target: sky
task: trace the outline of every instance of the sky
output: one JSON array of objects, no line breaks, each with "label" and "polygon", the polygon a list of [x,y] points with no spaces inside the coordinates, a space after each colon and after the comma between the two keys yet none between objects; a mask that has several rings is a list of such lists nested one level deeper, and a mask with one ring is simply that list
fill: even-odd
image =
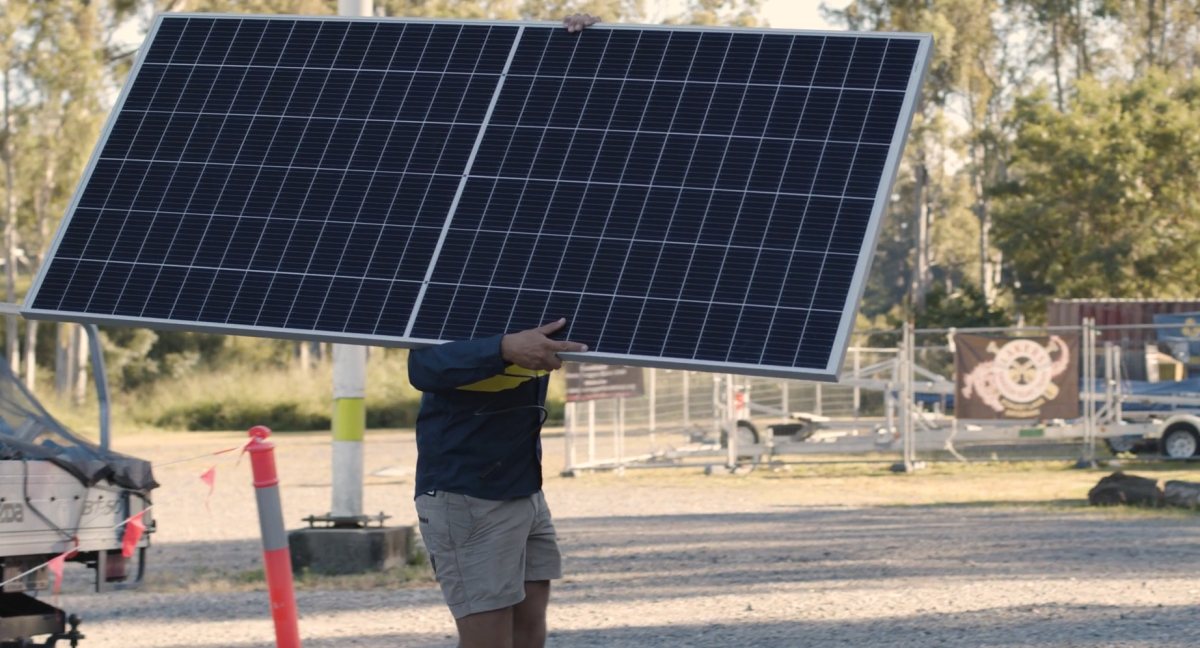
[{"label": "sky", "polygon": [[[773,28],[799,29],[829,29],[834,27],[823,20],[819,10],[821,0],[764,0],[762,11],[762,15]],[[826,4],[835,7],[844,7],[850,0],[826,0]]]}]

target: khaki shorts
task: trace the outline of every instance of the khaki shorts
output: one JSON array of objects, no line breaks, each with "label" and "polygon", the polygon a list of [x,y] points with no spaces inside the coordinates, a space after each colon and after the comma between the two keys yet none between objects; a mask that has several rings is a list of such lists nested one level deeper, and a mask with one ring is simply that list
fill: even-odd
[{"label": "khaki shorts", "polygon": [[561,558],[549,510],[541,491],[524,498],[497,501],[438,491],[433,494],[421,494],[415,499],[420,531],[446,602],[455,618],[512,606],[524,600],[524,582],[543,581],[562,578]]}]

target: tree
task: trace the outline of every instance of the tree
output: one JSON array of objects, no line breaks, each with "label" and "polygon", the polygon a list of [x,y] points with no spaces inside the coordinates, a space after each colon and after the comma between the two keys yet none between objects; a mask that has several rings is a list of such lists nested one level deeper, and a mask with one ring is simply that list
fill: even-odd
[{"label": "tree", "polygon": [[952,292],[941,285],[936,286],[930,291],[925,308],[916,314],[915,323],[916,328],[987,327],[1003,327],[1011,324],[1011,319],[1003,310],[988,304],[979,288],[970,284],[966,284],[960,288]]},{"label": "tree", "polygon": [[1016,133],[1009,165],[1010,180],[995,187],[997,240],[1021,285],[1023,311],[1039,314],[1047,297],[1119,297],[1172,298],[1192,296],[1200,277],[1200,203],[1194,195],[1200,175],[1200,82],[1167,72],[1153,71],[1135,81],[1108,85],[1089,80],[1081,81],[1065,112],[1059,112],[1043,91],[1021,100],[1011,118]]}]

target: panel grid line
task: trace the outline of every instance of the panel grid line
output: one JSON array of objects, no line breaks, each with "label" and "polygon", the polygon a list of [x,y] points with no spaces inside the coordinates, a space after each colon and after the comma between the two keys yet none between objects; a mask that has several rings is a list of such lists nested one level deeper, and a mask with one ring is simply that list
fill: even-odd
[{"label": "panel grid line", "polygon": [[[411,166],[413,161],[416,148],[416,144],[424,134],[426,129],[427,123],[422,123],[418,130],[417,135],[414,139],[414,146],[407,159],[405,165],[405,171],[407,172]],[[394,292],[397,283],[401,282],[399,276],[402,265],[401,263],[397,263],[394,270],[391,282],[388,287],[385,299],[385,304]],[[383,318],[384,310],[380,309],[376,314],[375,320],[372,327],[372,332],[377,332]],[[428,197],[429,192],[433,184],[431,181],[426,187],[421,200],[417,213],[421,213],[420,207],[424,205]],[[431,30],[430,35],[425,47],[422,52],[421,58],[422,62],[429,51],[428,43],[432,41],[435,30]],[[406,258],[412,241],[412,236],[406,242],[400,256],[402,259]],[[438,78],[438,83],[431,97],[436,97],[438,91],[441,89],[445,77],[444,75]],[[418,310],[422,298],[421,293],[418,293],[412,309],[414,313]],[[442,149],[439,152],[438,162],[432,167],[436,170],[445,151],[445,142]],[[433,109],[434,102],[432,98],[425,112],[426,119]],[[393,204],[398,195],[401,187],[398,184],[396,190],[392,197]],[[461,38],[462,30],[460,28],[455,37],[455,43]],[[435,248],[430,264],[436,259],[438,250]],[[461,102],[465,100],[466,93],[464,89],[464,94],[462,99],[460,99],[459,109],[461,110]],[[356,304],[361,295],[361,284],[360,289],[356,296]],[[443,68],[449,65],[449,55],[447,61]],[[468,158],[467,166],[469,166],[471,160]],[[454,48],[451,47],[451,57]],[[373,254],[378,251],[377,246]],[[445,218],[450,218],[448,214]],[[408,335],[407,328],[405,334]],[[450,208],[452,213],[453,207]]]},{"label": "panel grid line", "polygon": [[[483,55],[483,49],[481,49],[477,56],[473,65],[473,69],[468,81],[468,88],[471,81],[478,76],[485,76],[483,75],[476,75],[477,70],[478,72],[479,63]],[[352,313],[354,312],[362,293],[362,283],[360,283],[350,307],[349,312]],[[462,110],[463,105],[466,100],[467,94],[466,90],[464,89],[463,95],[459,102],[459,103],[455,116],[456,120]],[[368,263],[374,263],[375,257],[378,251],[379,239],[377,239],[371,253],[371,261]],[[402,257],[407,253],[409,243],[410,245],[413,237],[410,236],[406,244]],[[485,38],[485,45],[487,40],[491,38],[493,30],[489,28],[487,35]],[[358,214],[361,214],[362,203],[360,201],[360,205]],[[415,312],[418,309],[414,303],[413,311]],[[469,167],[470,159],[468,156],[467,166]],[[325,310],[323,304],[320,310],[321,311]],[[378,161],[376,167],[376,172],[378,172]],[[445,148],[443,147],[442,156],[445,152]],[[497,83],[499,84],[500,80],[498,76]],[[461,39],[461,31],[458,38]],[[466,171],[466,167],[464,167],[464,175]],[[374,181],[374,175],[372,178],[372,184]],[[356,214],[356,224],[358,219]],[[432,181],[429,186],[432,187]],[[441,158],[439,155],[439,163]],[[419,302],[419,294],[418,296],[418,304]],[[456,39],[456,46],[458,41]],[[327,293],[326,300],[328,297]]]},{"label": "panel grid line", "polygon": [[[150,175],[152,164],[147,163],[147,168],[140,181],[137,189],[135,195],[140,194]],[[90,308],[96,297],[96,294],[101,284],[98,280],[93,287],[92,293],[87,302],[87,308]],[[124,232],[129,220],[127,215],[122,221],[121,227],[118,230],[114,241],[119,241]],[[114,308],[119,304],[130,277],[126,277],[121,289],[114,300]],[[189,131],[184,147],[185,148],[190,144],[195,134],[197,123]],[[116,250],[114,246],[114,250],[110,250],[109,255],[99,273],[103,276],[107,269],[108,263],[112,261],[112,252]],[[178,169],[177,167],[172,169],[171,177],[167,181],[167,187],[173,182]],[[161,134],[154,152],[157,152],[166,138]],[[205,37],[205,43],[211,37],[212,31],[211,26]],[[188,81],[184,85],[185,88],[191,81],[192,77],[191,71],[189,71]],[[159,206],[161,206],[163,200],[167,194],[165,192],[160,199]],[[205,100],[205,106],[211,96],[211,91]],[[144,245],[144,238],[143,245],[139,247],[139,255]]]},{"label": "panel grid line", "polygon": [[[85,310],[89,309],[94,298],[96,288],[98,288],[99,284],[98,281],[92,288],[83,308]],[[115,182],[109,189],[101,206],[101,209],[106,208],[116,188]],[[84,247],[85,250],[91,243],[95,232],[95,228],[100,224],[98,219],[87,238],[87,242]],[[122,160],[117,172],[118,178],[125,168],[126,162]],[[80,266],[78,264],[73,271],[71,279],[69,283],[74,283],[75,276]],[[158,91],[162,85],[162,80],[160,79],[156,86],[153,96],[157,96]],[[139,123],[137,133],[140,134],[144,121]],[[122,220],[122,229],[127,219],[127,217]],[[176,43],[173,52],[178,49],[178,43]],[[155,146],[161,145],[162,140],[160,136],[159,144]],[[111,250],[106,259],[111,257]],[[144,183],[145,175],[142,180]],[[208,36],[206,34],[206,42]],[[141,185],[139,182],[139,190]],[[106,263],[102,267],[106,267]],[[188,78],[190,79],[190,73]]]},{"label": "panel grid line", "polygon": [[[258,185],[265,167],[261,165],[255,169],[254,177],[251,181],[250,188],[238,214],[239,218],[245,215],[245,211],[249,203],[251,195]],[[268,151],[272,148],[277,140],[280,129],[280,125],[278,123],[271,133],[266,149]],[[281,48],[281,52],[286,49],[295,33],[296,23],[292,22],[289,28],[288,33]],[[247,266],[251,265],[256,254],[262,242],[262,235],[260,235],[250,253]],[[161,277],[161,272],[159,272],[151,286],[150,294],[154,294],[154,291]],[[168,309],[168,318],[173,313],[177,302],[177,298]],[[150,304],[149,299],[140,311],[144,317],[146,309]],[[293,85],[288,100],[290,102],[292,96],[295,92],[298,86]],[[186,277],[190,276],[190,273],[185,273],[183,281],[180,285],[181,290],[186,281]],[[257,104],[260,108],[265,98],[265,92]],[[178,234],[178,226],[173,234],[172,244]],[[277,71],[273,71],[271,78],[267,84],[274,80]],[[264,218],[269,222],[271,211],[268,211]],[[240,294],[244,283],[239,283],[237,290]],[[233,176],[233,168],[227,178],[227,179]],[[186,206],[182,213],[188,213]],[[189,197],[189,206],[192,200]],[[243,145],[244,147],[245,138],[243,138]],[[177,163],[182,164],[182,159]],[[229,246],[227,243],[226,252]],[[264,38],[266,31],[264,28]],[[231,167],[236,166],[231,164]],[[182,225],[182,218],[180,222]]]},{"label": "panel grid line", "polygon": [[[439,254],[430,267],[425,283],[422,288],[422,298],[429,286],[434,284],[438,265],[441,259],[440,252],[446,240],[455,229],[452,223],[447,222],[443,229],[438,245]],[[510,71],[512,62],[523,35],[523,31],[513,45],[509,58],[506,62],[503,75],[489,107],[489,125],[491,116],[503,90],[504,82],[507,78]],[[455,289],[450,298],[450,303],[454,304],[458,294],[458,287],[462,285],[467,267],[464,262],[460,267],[459,279],[455,284]],[[465,171],[460,184],[457,198],[461,199],[462,193],[473,176],[473,165]],[[414,309],[406,334],[411,335],[419,316],[419,309]],[[477,154],[480,147],[486,136],[482,127],[472,154]],[[494,195],[495,185],[494,185],[483,208],[485,212]],[[472,240],[470,249],[474,249],[475,242],[479,236],[477,231]],[[445,337],[444,321],[443,326],[439,331],[438,337]],[[511,143],[511,138],[506,146],[506,156]],[[541,57],[545,56],[545,49],[542,50]],[[528,102],[528,93],[523,101]]]},{"label": "panel grid line", "polygon": [[[713,283],[708,300],[710,305],[706,308],[706,313],[700,324],[700,329],[696,337],[691,356],[693,359],[699,354],[705,331],[710,320],[712,302],[715,298],[715,293],[719,286],[720,276],[724,270],[729,256],[729,247],[725,247],[717,274],[719,279]],[[744,205],[746,195],[743,191],[738,209],[734,211],[733,221],[730,232],[736,232],[742,206]],[[745,105],[747,89],[743,88],[734,120],[734,124],[738,120]],[[711,213],[713,194],[710,194],[702,219],[701,229]],[[718,166],[723,168],[729,153],[730,141],[723,146],[721,162]],[[751,66],[751,75],[758,64],[758,56],[761,51],[762,39],[760,39],[755,54],[754,61]],[[728,50],[725,58],[722,63],[722,69],[728,57]],[[747,187],[750,181],[749,173],[746,180]],[[752,160],[751,168],[755,167]],[[671,321],[674,323],[674,314]],[[728,360],[728,352],[725,359]]]},{"label": "panel grid line", "polygon": [[[343,189],[348,172],[342,172],[330,204],[326,211],[316,238],[318,246],[324,236],[329,223],[329,217],[339,196]],[[350,153],[349,159],[353,159],[357,153],[362,142],[362,138],[366,127],[360,129]],[[284,318],[285,323],[290,321],[301,293],[296,292]],[[333,287],[333,283],[331,281],[319,306],[316,313],[324,313],[324,306]],[[351,94],[348,92],[339,112],[337,123],[341,122]],[[378,32],[379,23],[375,23],[370,39],[365,49],[369,50]],[[370,111],[375,105],[382,90],[382,84],[379,84],[372,98]],[[310,255],[306,263],[304,274],[309,274],[316,255]],[[362,70],[356,70],[351,81],[351,89],[358,81]],[[340,266],[345,253],[344,247],[336,264]],[[359,212],[355,212],[352,227],[357,224]],[[347,318],[350,313],[346,313]]]},{"label": "panel grid line", "polygon": [[[717,96],[714,92],[705,108],[699,130],[703,131],[711,115],[713,102]],[[688,278],[691,273],[695,257],[695,248],[693,247],[686,266],[682,273],[682,284],[686,284]],[[699,147],[695,145],[689,154],[688,161],[685,167],[682,177],[686,178],[691,170],[696,158]],[[721,55],[721,62],[718,68],[718,77],[725,64],[733,42],[731,38]],[[668,319],[668,329],[674,325],[678,312],[678,302],[676,302]],[[697,228],[697,240],[703,230],[705,217],[707,219],[708,209],[706,205],[705,211],[700,220],[700,224]],[[673,213],[677,211],[683,196],[683,189],[688,188],[681,184],[679,195],[677,196]],[[663,353],[670,339],[669,334],[664,336],[659,347],[659,354]],[[710,193],[707,205],[711,204],[712,194]],[[690,357],[694,358],[694,351]]]},{"label": "panel grid line", "polygon": [[[190,270],[185,273],[179,289],[175,291],[174,298],[171,306],[168,310],[168,314],[173,314],[180,298],[184,293],[184,289],[187,284],[187,280],[190,276]],[[228,59],[229,54],[232,50],[234,40],[244,24],[245,23],[239,20],[232,37],[231,36],[229,47],[225,51],[222,57],[222,63]],[[186,211],[192,204],[200,190],[201,183],[198,181],[193,186],[188,196],[184,209]],[[205,162],[200,165],[202,169],[200,176],[202,177],[208,166],[207,162],[211,159],[216,149],[215,137],[205,157]],[[193,252],[192,262],[194,263],[195,259],[195,253],[199,251],[199,246],[212,223],[212,219],[210,218],[205,221],[205,228],[200,237],[196,248]],[[148,294],[154,294],[155,290],[158,286],[162,278],[161,268],[156,272],[154,280],[150,284]],[[216,80],[214,76],[212,84],[205,96],[204,102],[201,104],[204,108],[212,100],[214,91],[216,87]],[[195,131],[199,126],[200,121],[198,119],[193,126],[191,133],[188,140],[180,150],[181,159],[191,142],[191,138]],[[173,231],[171,242],[168,246],[169,249],[174,247],[174,243],[178,236],[182,228],[183,221],[181,219]],[[168,181],[167,187],[170,187],[178,173],[181,165],[176,163],[172,167],[171,180]],[[228,117],[223,117],[221,125],[218,129],[216,137],[219,137],[228,122]],[[168,193],[164,191],[161,197],[158,206],[160,210],[167,197]],[[223,182],[222,191],[228,186],[228,182],[232,174],[232,169]],[[244,74],[239,81],[239,89],[240,89],[247,75]],[[265,29],[259,39],[265,37]],[[210,27],[209,38],[213,30]],[[244,144],[246,135],[244,135],[242,140]],[[181,91],[180,100],[184,96]],[[179,107],[179,102],[177,102],[175,107]],[[144,313],[145,307],[140,310]],[[146,235],[149,235],[149,229]],[[141,252],[139,251],[139,259]]]},{"label": "panel grid line", "polygon": [[[649,298],[655,279],[658,273],[666,249],[665,245],[660,249],[659,256],[656,261],[646,288],[645,298]],[[658,174],[666,148],[669,135],[664,137],[663,147],[659,151],[650,179],[650,186],[653,187],[654,181]],[[638,315],[634,320],[634,327],[631,337],[636,340],[642,323],[642,318],[645,317],[645,308],[647,301],[643,299]],[[642,204],[642,211],[639,215],[637,224],[634,228],[635,233],[641,224],[644,212],[650,198],[650,190],[648,189]],[[699,42],[689,59],[687,76],[690,76],[695,64],[696,57],[699,50]],[[674,124],[678,116],[680,107],[683,98],[681,94],[674,107],[669,126]],[[618,278],[616,284],[618,288],[624,275],[624,270],[628,265],[629,255],[634,247],[631,245],[622,265],[622,273]],[[664,231],[669,232],[674,223],[677,212],[673,211],[665,224]],[[686,177],[699,142],[693,148],[683,177]],[[703,131],[703,121],[698,131]],[[605,329],[608,323],[607,318],[604,324]],[[601,338],[603,337],[604,327],[601,331]],[[666,338],[663,339],[665,346]],[[682,196],[682,185],[680,195]],[[661,73],[661,67],[658,72]]]},{"label": "panel grid line", "polygon": [[[521,292],[524,287],[530,265],[527,264],[517,287],[515,296],[504,325],[504,330],[511,330],[513,318],[516,311]],[[513,233],[514,219],[506,230],[495,265],[492,272],[492,279],[489,283],[494,285],[495,276],[504,257],[504,252]],[[521,191],[516,202],[516,210],[520,209],[526,197],[531,178],[527,178],[523,181]],[[559,86],[550,107],[550,113],[554,114],[563,93],[563,87]],[[543,149],[548,131],[542,131],[535,147],[534,158]],[[577,131],[572,131],[564,155],[564,159],[569,156],[574,146]],[[579,50],[577,39],[576,44],[567,60],[567,68],[572,65]],[[544,229],[545,218],[539,225],[538,234],[534,238],[534,245],[533,249],[536,253],[539,236]],[[481,318],[475,320],[470,337],[478,335]],[[556,182],[547,205],[552,202],[558,187]],[[484,300],[486,301],[491,288],[485,288],[484,293]],[[588,96],[594,88],[594,83],[589,85]],[[611,33],[605,43],[605,51],[611,37]],[[530,96],[533,92],[533,85],[531,81]],[[582,110],[578,116],[581,121],[583,115]],[[561,167],[557,176],[560,178],[562,173]],[[545,50],[543,50],[543,62]],[[520,121],[519,115],[516,121]]]},{"label": "panel grid line", "polygon": [[[631,142],[630,149],[624,156],[617,186],[621,185],[623,180],[629,169],[629,163],[633,156],[638,139],[636,134]],[[596,261],[599,256],[599,245],[593,254],[582,283],[585,287],[589,285],[596,268]],[[606,217],[600,235],[603,240],[611,222],[611,217],[617,201],[615,194],[612,201],[606,211]],[[603,334],[612,312],[611,308],[603,314],[599,333],[596,339],[597,348],[603,343]],[[643,106],[638,118],[639,127],[644,121],[649,105],[648,100]],[[576,307],[571,320],[577,319],[584,302],[580,300]],[[665,55],[659,61],[655,69],[655,79],[660,74]],[[635,56],[642,41],[640,33],[638,39],[634,44],[633,51]],[[628,80],[622,80],[622,92],[628,86]],[[673,34],[670,34],[664,47],[664,54],[669,43]],[[634,62],[631,55],[630,68]],[[594,183],[589,179],[589,185]],[[594,176],[595,168],[591,171]]]},{"label": "panel grid line", "polygon": [[[833,237],[832,232],[825,250],[824,260],[817,272],[816,285],[819,287],[825,272],[829,255],[829,249],[832,244]],[[802,337],[806,333],[811,320],[811,314],[806,317],[801,332]],[[878,85],[878,79],[882,69],[885,56],[881,58],[880,66],[875,75],[875,85]],[[857,146],[850,160],[850,168],[852,169],[858,154]],[[834,218],[834,228],[835,230],[840,213],[840,204],[839,209]],[[850,179],[849,173],[843,186],[843,196]],[[817,294],[815,290],[810,302],[810,309],[815,302]],[[860,128],[859,138],[861,141],[862,133],[866,126],[865,121]],[[792,362],[796,362],[801,349],[797,349]],[[874,94],[868,104],[866,113],[869,113],[870,107],[874,99]],[[885,55],[890,41],[885,41],[884,50]]]},{"label": "panel grid line", "polygon": [[508,71],[524,35],[524,27],[519,27],[516,33],[503,69],[501,73],[469,155],[454,197],[437,242],[424,279],[421,285],[408,322],[405,329],[405,337],[411,336],[422,304],[436,268],[440,260],[441,251],[452,223],[481,143],[486,133],[494,109],[503,90]]},{"label": "panel grid line", "polygon": [[[249,138],[250,132],[248,128],[243,134],[239,144],[238,150],[234,156],[235,161],[239,157],[244,149],[246,141]],[[205,293],[205,295],[197,312],[201,313],[205,312],[205,307],[207,306],[209,298],[211,294],[213,286],[210,284]],[[227,242],[217,266],[220,267],[224,265],[224,261],[233,240],[227,241]],[[231,169],[223,182],[221,193],[224,193],[225,189],[229,187],[229,182],[233,176],[233,170]],[[266,29],[264,28],[258,42],[252,55],[257,54],[259,47],[261,47],[262,40],[266,35]],[[224,119],[220,128],[218,131],[218,136],[224,129],[228,119],[229,115],[224,115]],[[239,82],[238,90],[244,85],[247,74],[243,74]],[[207,226],[205,230],[201,235],[199,240],[202,243],[208,231]],[[217,148],[214,141],[214,145],[209,155],[209,160],[211,160],[212,152]],[[289,42],[291,35],[294,31],[294,24],[293,28],[289,30],[288,38]],[[262,102],[265,97],[265,92],[264,96],[259,99],[258,105],[261,106]],[[231,49],[228,51],[232,51],[232,44],[236,37],[236,32],[233,38],[231,38]],[[208,223],[209,228],[214,219],[210,216]],[[207,169],[209,165],[206,161],[203,168]],[[225,321],[229,322],[229,316],[226,316]],[[187,275],[185,274],[184,284],[186,284],[186,279]],[[240,28],[243,23],[239,23],[239,30]],[[240,284],[237,293],[240,293]],[[274,78],[274,72],[272,75],[272,81]],[[199,244],[197,247],[197,254],[199,249]],[[225,60],[228,60],[228,53],[227,55]],[[193,256],[193,263],[195,259]],[[197,119],[197,125],[199,122]]]},{"label": "panel grid line", "polygon": [[[315,182],[309,185],[297,208],[297,212],[303,212],[312,193]],[[296,233],[295,222],[289,230],[287,238],[282,247],[285,252],[291,245]],[[332,141],[332,132],[324,144],[319,158],[319,162],[323,161],[328,154],[330,145]],[[343,33],[338,45],[335,56],[341,52],[351,31],[347,28]],[[256,324],[262,320],[263,310],[268,302],[264,299],[260,301],[258,313],[255,319]],[[323,92],[333,74],[327,72],[323,80],[318,96]],[[269,295],[275,284],[277,275],[273,275],[268,283],[265,295]],[[270,211],[274,212],[274,206],[278,204],[278,198],[283,192],[287,176],[281,184],[275,203]],[[299,140],[302,141],[312,125],[312,121],[309,119]],[[293,163],[301,148],[297,147],[293,152],[292,159]],[[341,106],[343,111],[349,97],[348,93],[343,99]],[[284,326],[287,326],[290,311],[284,318]],[[318,30],[318,38],[320,33],[327,23],[322,23]],[[239,284],[239,293],[244,287],[244,281]],[[314,48],[310,48],[309,53],[310,59]],[[296,96],[293,92],[288,103]],[[292,297],[299,295],[297,290]]]}]

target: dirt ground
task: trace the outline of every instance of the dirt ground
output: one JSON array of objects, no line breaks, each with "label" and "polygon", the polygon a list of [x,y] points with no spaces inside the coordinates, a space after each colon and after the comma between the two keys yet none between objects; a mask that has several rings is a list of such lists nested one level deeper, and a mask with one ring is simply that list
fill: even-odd
[{"label": "dirt ground", "polygon": [[[1076,471],[1049,465],[935,467],[914,475],[893,475],[882,468],[759,470],[745,476],[706,476],[695,467],[561,478],[562,439],[546,439],[546,490],[565,554],[567,577],[555,585],[550,614],[550,647],[761,646],[1055,646],[1184,648],[1200,645],[1200,581],[1194,575],[1200,559],[1200,524],[1192,512],[1094,510],[1083,505],[1087,490],[1108,470]],[[261,567],[255,502],[247,461],[203,455],[243,442],[240,434],[137,435],[117,439],[116,449],[155,461],[161,488],[154,493],[157,520],[146,588],[100,595],[85,593],[86,569],[74,568],[60,605],[83,616],[86,648],[254,648],[274,646],[266,593],[256,581]],[[381,586],[366,579],[306,582],[297,594],[305,646],[453,647],[453,624],[436,587],[418,571],[415,583]],[[276,435],[285,521],[298,529],[304,516],[328,512],[330,499],[328,435]],[[397,525],[415,522],[412,506],[414,447],[411,432],[367,433],[365,511],[389,513]],[[198,475],[217,465],[216,491],[206,507],[207,488]],[[1195,467],[1176,470],[1139,474],[1199,480]]]}]

